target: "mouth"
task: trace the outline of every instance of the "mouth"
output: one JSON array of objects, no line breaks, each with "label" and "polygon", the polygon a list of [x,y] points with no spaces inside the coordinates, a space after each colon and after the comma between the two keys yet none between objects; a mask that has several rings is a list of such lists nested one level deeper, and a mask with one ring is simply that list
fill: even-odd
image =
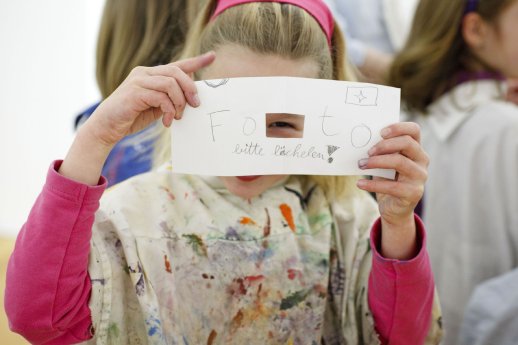
[{"label": "mouth", "polygon": [[255,180],[261,177],[260,175],[257,175],[253,176],[237,176],[235,177],[241,181],[246,182],[250,182]]}]

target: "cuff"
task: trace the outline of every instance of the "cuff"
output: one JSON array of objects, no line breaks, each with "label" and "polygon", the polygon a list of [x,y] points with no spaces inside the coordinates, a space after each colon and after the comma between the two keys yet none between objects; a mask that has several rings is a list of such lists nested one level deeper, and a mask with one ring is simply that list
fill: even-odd
[{"label": "cuff", "polygon": [[81,183],[68,178],[58,173],[58,171],[63,161],[61,160],[56,160],[50,165],[47,175],[46,182],[44,188],[65,198],[73,202],[81,203],[94,203],[99,201],[107,185],[107,181],[102,175],[100,178],[96,186],[92,186]]},{"label": "cuff", "polygon": [[391,259],[383,257],[380,252],[381,244],[381,217],[376,221],[372,227],[371,232],[370,243],[373,254],[373,264],[378,265],[388,271],[397,271],[398,276],[399,275],[407,273],[413,276],[415,272],[423,267],[429,265],[428,253],[426,247],[426,232],[424,224],[419,216],[414,213],[417,235],[416,233],[417,247],[418,251],[415,257],[409,260],[403,260]]}]

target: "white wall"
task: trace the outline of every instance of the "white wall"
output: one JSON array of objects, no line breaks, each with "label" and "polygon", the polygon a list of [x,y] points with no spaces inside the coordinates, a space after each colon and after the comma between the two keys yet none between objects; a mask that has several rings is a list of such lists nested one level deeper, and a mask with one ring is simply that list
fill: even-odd
[{"label": "white wall", "polygon": [[14,1],[0,0],[0,232],[0,236],[16,236],[44,182],[47,169],[52,160],[63,157],[73,138],[73,120],[76,114],[99,98],[95,80],[95,43],[104,0],[71,1],[67,0],[18,0]]}]

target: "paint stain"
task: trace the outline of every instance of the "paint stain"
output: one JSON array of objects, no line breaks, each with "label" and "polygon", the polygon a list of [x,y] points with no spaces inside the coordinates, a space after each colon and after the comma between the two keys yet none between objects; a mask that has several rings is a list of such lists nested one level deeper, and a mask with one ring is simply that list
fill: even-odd
[{"label": "paint stain", "polygon": [[158,332],[159,330],[159,328],[155,326],[154,326],[150,328],[148,332],[148,336],[152,336]]},{"label": "paint stain", "polygon": [[293,189],[287,188],[289,187],[284,187],[285,190],[294,194],[299,198],[300,204],[302,208],[302,209],[307,210],[308,205],[310,200],[313,193],[316,188],[316,186],[313,186],[309,191],[305,197],[300,193],[297,191]]},{"label": "paint stain", "polygon": [[108,334],[109,334],[111,338],[118,338],[119,336],[119,329],[117,324],[115,323],[111,323],[108,328]]},{"label": "paint stain", "polygon": [[279,207],[282,214],[288,225],[292,231],[293,232],[295,232],[295,225],[293,216],[291,208],[286,204],[281,204]]},{"label": "paint stain", "polygon": [[240,224],[245,225],[257,225],[255,221],[248,217],[242,217],[239,221]]},{"label": "paint stain", "polygon": [[241,327],[243,322],[244,316],[243,311],[240,309],[233,318],[231,324],[231,329],[234,331]]},{"label": "paint stain", "polygon": [[158,188],[162,189],[161,190],[165,191],[168,197],[171,201],[174,201],[176,199],[174,195],[169,188],[162,186]]},{"label": "paint stain", "polygon": [[259,275],[255,276],[247,276],[243,278],[235,278],[229,287],[229,293],[233,295],[234,296],[243,296],[247,294],[248,290],[248,289],[253,283],[260,282],[264,279],[264,275]]},{"label": "paint stain", "polygon": [[249,284],[253,284],[251,283],[261,281],[264,279],[264,276],[262,275],[259,275],[255,276],[247,276],[243,279]]},{"label": "paint stain", "polygon": [[171,264],[169,260],[168,259],[167,255],[164,255],[164,261],[166,273],[167,272],[172,274]]},{"label": "paint stain", "polygon": [[311,290],[301,290],[294,293],[283,299],[282,299],[280,307],[281,310],[285,310],[290,309],[297,305],[301,302],[306,299],[306,298],[309,294]]},{"label": "paint stain", "polygon": [[233,241],[237,241],[241,240],[241,237],[236,229],[231,227],[228,227],[226,231],[225,238],[225,239]]},{"label": "paint stain", "polygon": [[294,269],[287,269],[288,277],[290,280],[294,280],[296,278],[301,278],[302,276],[302,272],[300,270]]},{"label": "paint stain", "polygon": [[235,278],[231,284],[230,283],[229,290],[230,294],[235,295],[233,296],[240,295],[246,295],[247,291],[247,286],[245,286],[245,284],[244,279],[240,278]]},{"label": "paint stain", "polygon": [[160,319],[154,316],[151,316],[148,320],[147,318],[145,322],[148,327],[148,336],[151,337],[156,336],[160,338],[162,338],[163,337],[161,323]]},{"label": "paint stain", "polygon": [[263,235],[264,237],[268,237],[270,235],[271,231],[271,219],[267,208],[265,208],[265,210],[267,218],[265,226],[263,228]]},{"label": "paint stain", "polygon": [[265,260],[266,259],[273,256],[273,250],[269,248],[269,244],[268,240],[263,240],[262,243],[262,247],[258,253],[255,256],[256,263],[255,264],[258,269],[261,268],[262,265]]},{"label": "paint stain", "polygon": [[207,345],[212,345],[214,341],[217,336],[217,332],[214,330],[212,330],[207,340]]},{"label": "paint stain", "polygon": [[166,221],[162,221],[159,225],[162,231],[166,233],[166,234],[171,233],[172,229],[172,228],[169,227]]},{"label": "paint stain", "polygon": [[326,298],[327,294],[328,287],[321,284],[315,284],[313,288],[316,293],[317,293],[320,298]]},{"label": "paint stain", "polygon": [[135,287],[136,293],[139,296],[143,296],[145,291],[145,286],[144,282],[143,275],[141,275]]},{"label": "paint stain", "polygon": [[207,257],[208,256],[207,252],[207,248],[202,239],[198,235],[194,234],[185,234],[181,236],[187,239],[187,243],[192,247],[193,251],[199,255],[199,256],[203,256]]}]

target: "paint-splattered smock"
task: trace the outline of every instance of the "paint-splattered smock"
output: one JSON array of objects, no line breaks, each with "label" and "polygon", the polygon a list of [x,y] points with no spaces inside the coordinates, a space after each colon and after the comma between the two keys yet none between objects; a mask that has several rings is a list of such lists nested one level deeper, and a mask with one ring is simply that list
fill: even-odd
[{"label": "paint-splattered smock", "polygon": [[[231,194],[214,178],[174,175],[167,169],[138,176],[118,185],[105,193],[93,220],[104,185],[91,187],[67,179],[57,173],[60,162],[56,162],[49,171],[47,182],[18,238],[7,272],[6,309],[12,328],[36,344],[61,344],[79,342],[92,337],[86,330],[96,331],[89,344],[379,344],[373,321],[383,341],[390,344],[414,344],[422,342],[431,323],[427,344],[437,344],[440,338],[438,304],[432,306],[434,286],[424,242],[424,231],[419,222],[418,235],[422,241],[419,254],[409,261],[386,260],[377,253],[373,257],[370,248],[379,242],[379,223],[372,225],[378,216],[376,205],[367,193],[359,192],[353,199],[329,203],[319,188],[299,177],[293,177],[280,183],[248,202]],[[91,243],[88,273],[87,268],[88,242]],[[374,236],[368,245],[371,226]]]}]

